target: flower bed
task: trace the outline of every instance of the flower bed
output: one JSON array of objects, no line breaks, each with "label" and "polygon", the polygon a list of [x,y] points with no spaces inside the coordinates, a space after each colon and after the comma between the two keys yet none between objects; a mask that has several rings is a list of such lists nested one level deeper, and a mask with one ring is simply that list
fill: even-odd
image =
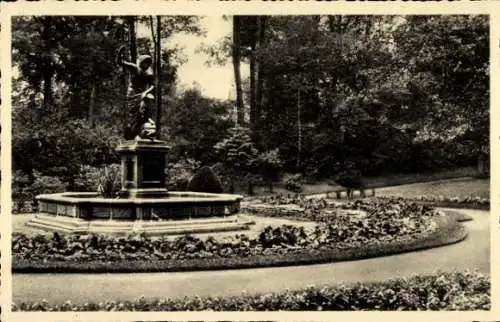
[{"label": "flower bed", "polygon": [[437,207],[460,208],[464,208],[484,210],[490,210],[490,198],[474,197],[470,196],[462,197],[431,196],[417,196],[410,198],[396,195],[388,197],[381,196],[377,197],[381,199],[392,200],[399,200],[412,201],[425,204],[430,206]]},{"label": "flower bed", "polygon": [[[366,200],[373,200],[386,201],[395,203],[408,202],[414,202],[434,207],[465,208],[490,210],[490,199],[476,196],[453,197],[429,195],[422,195],[410,197],[401,195],[392,195],[390,196],[378,196],[375,198],[363,199]],[[277,194],[279,195],[266,196],[249,199],[253,202],[260,202],[265,204],[278,205],[285,205],[294,204],[305,209],[314,208],[323,209],[340,203],[338,199],[327,198],[307,198],[303,195],[297,194],[287,194],[289,195]]]},{"label": "flower bed", "polygon": [[313,210],[303,212],[303,218],[313,219],[319,222],[315,229],[307,230],[300,226],[283,225],[278,227],[266,227],[255,239],[242,234],[229,238],[219,239],[213,236],[204,240],[188,235],[174,239],[166,238],[151,238],[139,235],[124,237],[100,236],[80,236],[55,234],[51,237],[44,235],[29,236],[17,233],[12,236],[13,272],[115,272],[199,270],[237,268],[303,264],[358,259],[398,253],[448,244],[463,240],[467,234],[465,228],[452,219],[429,207],[414,203],[360,200],[344,205],[342,210],[363,210],[356,215],[340,211],[332,212]]},{"label": "flower bed", "polygon": [[[385,222],[391,222],[395,220],[407,219],[416,220],[433,217],[442,213],[427,205],[403,199],[382,198],[359,199],[343,203],[339,203],[331,202],[327,199],[321,198],[308,199],[298,196],[296,198],[274,199],[264,199],[265,203],[259,202],[242,205],[241,211],[255,215],[260,215],[268,217],[291,218],[299,220],[307,220],[323,222],[329,222],[334,218],[342,217],[349,210],[363,210],[368,215],[362,220],[375,220]],[[274,207],[267,206],[269,204],[274,205]]]},{"label": "flower bed", "polygon": [[490,300],[490,278],[476,272],[466,272],[436,273],[431,275],[392,280],[381,282],[370,282],[336,286],[312,287],[302,290],[254,295],[244,295],[229,297],[190,297],[171,299],[148,299],[141,297],[132,302],[109,301],[104,303],[87,303],[80,305],[73,304],[69,301],[56,305],[51,305],[44,301],[33,303],[21,303],[12,305],[12,311],[200,311],[204,310],[219,311],[275,311],[279,310],[296,311],[314,311],[366,310],[389,311],[430,310],[489,310],[491,305]]}]

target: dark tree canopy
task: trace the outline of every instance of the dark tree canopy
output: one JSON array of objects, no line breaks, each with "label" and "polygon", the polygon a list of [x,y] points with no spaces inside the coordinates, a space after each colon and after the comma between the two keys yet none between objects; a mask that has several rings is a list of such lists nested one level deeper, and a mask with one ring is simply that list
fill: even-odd
[{"label": "dark tree canopy", "polygon": [[[277,173],[301,173],[313,179],[333,178],[351,164],[365,176],[396,172],[419,172],[454,167],[475,165],[479,158],[489,159],[489,21],[487,16],[475,15],[383,16],[364,15],[275,16],[230,16],[225,19],[234,28],[216,44],[200,46],[209,63],[226,64],[235,73],[235,101],[208,98],[195,88],[181,89],[177,87],[178,69],[185,59],[179,48],[167,45],[167,39],[177,33],[205,34],[200,24],[201,16],[162,16],[159,31],[151,26],[152,17],[134,17],[134,27],[144,26],[153,34],[137,36],[134,46],[127,44],[132,33],[129,18],[71,16],[15,17],[12,26],[13,65],[18,74],[13,83],[13,167],[33,179],[35,171],[48,176],[57,176],[70,185],[81,165],[97,166],[117,162],[114,150],[122,130],[125,91],[123,73],[116,68],[115,51],[124,44],[141,53],[154,54],[154,36],[162,39],[160,80],[162,108],[159,114],[162,137],[173,145],[168,161],[178,165],[194,163],[209,166],[217,164],[233,177],[242,178],[260,175],[267,180],[277,180]],[[240,71],[249,66],[248,78]]]}]

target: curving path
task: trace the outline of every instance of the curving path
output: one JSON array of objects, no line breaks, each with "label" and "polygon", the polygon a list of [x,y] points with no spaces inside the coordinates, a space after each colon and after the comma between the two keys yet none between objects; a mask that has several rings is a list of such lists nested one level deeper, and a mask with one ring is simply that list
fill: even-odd
[{"label": "curving path", "polygon": [[453,245],[427,250],[391,256],[363,260],[303,266],[216,271],[168,273],[104,274],[13,274],[13,301],[18,303],[39,301],[45,299],[50,303],[62,303],[70,299],[73,303],[97,302],[109,300],[133,300],[142,295],[148,298],[194,296],[215,296],[238,295],[244,291],[251,293],[272,292],[302,288],[312,285],[334,285],[342,282],[347,283],[362,281],[377,281],[420,274],[432,273],[437,270],[450,271],[457,269],[476,269],[485,274],[490,272],[490,254],[489,211],[469,210],[460,210],[473,217],[474,221],[464,222],[470,233],[465,241]]}]

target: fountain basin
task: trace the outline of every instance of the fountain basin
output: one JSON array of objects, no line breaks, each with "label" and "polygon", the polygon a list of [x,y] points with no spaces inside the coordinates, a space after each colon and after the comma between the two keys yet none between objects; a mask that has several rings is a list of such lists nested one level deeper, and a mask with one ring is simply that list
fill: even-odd
[{"label": "fountain basin", "polygon": [[139,232],[149,234],[179,234],[239,230],[248,229],[253,222],[242,220],[236,215],[240,208],[240,203],[243,197],[239,195],[190,192],[177,192],[173,191],[162,197],[136,198],[102,198],[97,193],[89,192],[70,192],[41,195],[37,196],[40,212],[36,217],[26,224],[30,226],[53,231],[80,233],[124,233]]},{"label": "fountain basin", "polygon": [[85,219],[126,219],[130,220],[169,219],[185,219],[201,217],[223,216],[237,213],[240,208],[240,203],[243,197],[239,195],[189,192],[168,192],[168,196],[155,198],[101,198],[97,193],[65,192],[66,193],[50,194],[37,196],[41,213]]},{"label": "fountain basin", "polygon": [[45,230],[80,233],[126,233],[137,232],[149,234],[176,234],[199,233],[248,229],[251,223],[236,216],[240,209],[240,203],[243,197],[239,195],[192,192],[168,191],[165,187],[165,175],[166,157],[169,147],[164,141],[156,140],[125,141],[116,148],[121,157],[121,189],[118,194],[119,198],[104,198],[95,192],[69,192],[41,195],[37,196],[40,212],[35,218],[29,221],[27,225]]}]

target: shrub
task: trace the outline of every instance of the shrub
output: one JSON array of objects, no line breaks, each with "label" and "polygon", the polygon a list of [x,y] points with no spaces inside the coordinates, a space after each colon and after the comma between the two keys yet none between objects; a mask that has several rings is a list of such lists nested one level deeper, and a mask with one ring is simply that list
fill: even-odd
[{"label": "shrub", "polygon": [[42,194],[58,193],[66,191],[67,184],[61,181],[59,177],[41,175],[39,171],[34,171],[33,176],[34,180],[31,184],[27,185],[29,178],[20,172],[16,172],[14,188],[13,197],[16,199],[14,211],[18,212],[22,212],[26,211],[31,212],[35,212],[38,207],[36,196]]},{"label": "shrub", "polygon": [[[86,120],[68,120],[66,116],[56,113],[51,113],[43,116],[37,115],[34,124],[32,119],[24,120],[24,116],[29,116],[35,109],[31,109],[22,114],[18,114],[14,121],[19,129],[13,135],[12,153],[13,163],[17,169],[21,169],[26,173],[30,173],[35,170],[40,172],[47,176],[57,176],[64,182],[72,183],[79,171],[80,165],[85,164],[95,165],[106,164],[119,161],[119,157],[115,149],[120,139],[119,132],[119,126],[106,124],[97,124],[91,127]],[[27,127],[24,123],[32,125]],[[61,107],[61,111],[66,109]]]},{"label": "shrub", "polygon": [[79,172],[71,189],[72,191],[95,192],[99,192],[101,196],[108,197],[114,197],[121,187],[121,168],[120,164],[112,164],[101,167],[95,167],[87,165],[81,166]]},{"label": "shrub", "polygon": [[34,195],[54,193],[64,192],[67,185],[61,181],[58,177],[40,175],[42,174],[36,171],[34,173],[34,181],[29,188],[30,192]]},{"label": "shrub", "polygon": [[269,193],[273,191],[273,187],[272,182],[278,179],[280,170],[284,162],[280,158],[279,153],[279,149],[274,149],[269,151],[262,153],[258,156],[258,162],[261,174],[266,182],[269,189]]},{"label": "shrub", "polygon": [[190,180],[193,176],[197,168],[199,168],[200,164],[199,162],[189,158],[185,159],[182,159],[179,161],[170,165],[167,170],[167,187],[169,190],[180,191],[184,191],[186,190]]},{"label": "shrub", "polygon": [[78,173],[75,178],[74,183],[70,189],[71,191],[86,192],[96,192],[98,188],[99,182],[99,178],[104,174],[104,168],[95,167],[88,165],[81,165]]},{"label": "shrub", "polygon": [[285,185],[285,189],[297,193],[301,191],[303,183],[303,179],[301,174],[286,174],[284,180]]},{"label": "shrub", "polygon": [[30,212],[32,211],[31,207],[34,199],[32,195],[28,189],[30,185],[30,178],[23,171],[18,170],[13,173],[12,184],[12,189],[13,207],[12,211],[15,213]]},{"label": "shrub", "polygon": [[189,191],[199,192],[216,193],[222,193],[223,191],[222,186],[218,178],[213,172],[210,167],[205,166],[200,169],[198,173],[196,173],[190,181],[187,187]]},{"label": "shrub", "polygon": [[[218,162],[211,166],[212,170],[221,183],[223,191],[234,193],[235,185],[234,181],[232,179],[232,174],[231,170],[227,168],[225,164],[221,162]],[[236,182],[236,184],[240,183],[241,182]]]},{"label": "shrub", "polygon": [[490,310],[491,304],[490,277],[477,272],[465,271],[447,273],[439,272],[430,275],[396,279],[380,282],[365,282],[348,285],[313,287],[297,290],[288,290],[277,293],[253,294],[225,297],[193,297],[157,299],[146,299],[142,296],[134,301],[110,301],[98,303],[73,304],[69,301],[63,304],[54,305],[46,302],[12,304],[12,311],[195,311],[209,310],[218,311],[350,311],[365,310],[381,311],[448,310]]}]

